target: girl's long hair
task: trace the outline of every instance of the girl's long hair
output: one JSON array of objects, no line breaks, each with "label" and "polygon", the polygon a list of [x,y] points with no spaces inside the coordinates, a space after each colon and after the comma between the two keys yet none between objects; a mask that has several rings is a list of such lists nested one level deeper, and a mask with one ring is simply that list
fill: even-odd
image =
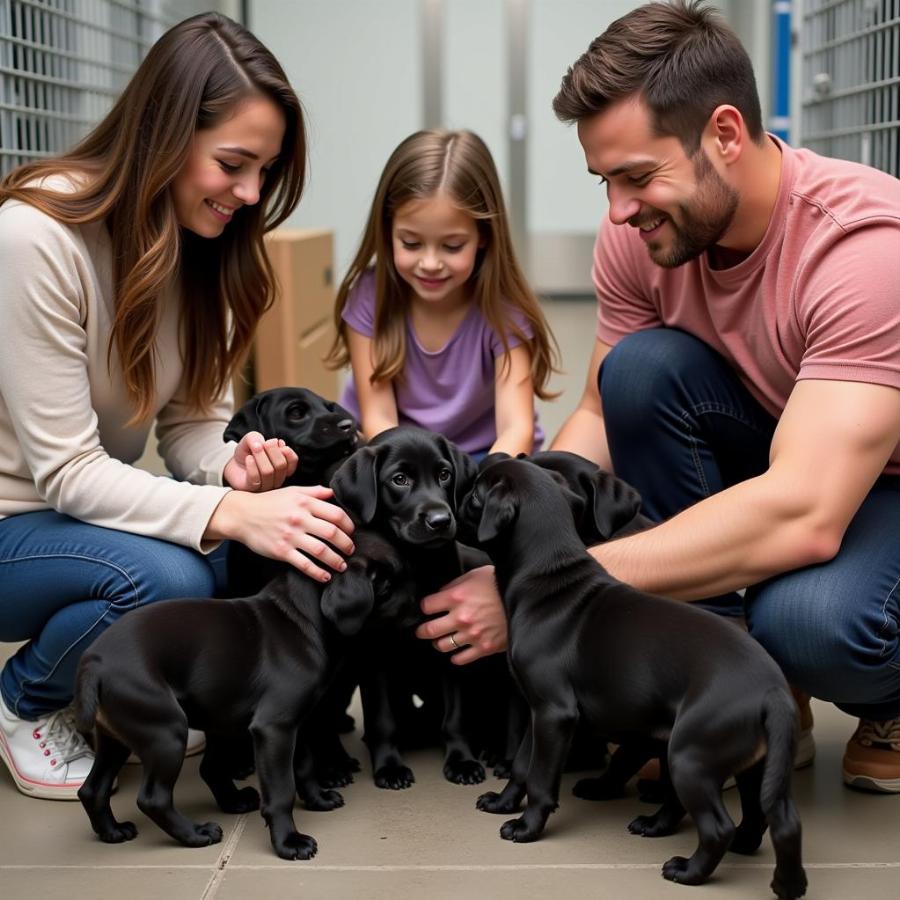
[{"label": "girl's long hair", "polygon": [[[258,320],[273,301],[274,275],[264,247],[264,233],[284,221],[300,200],[306,173],[306,140],[302,106],[275,57],[248,31],[224,15],[207,13],[187,19],[169,30],[153,46],[106,118],[72,150],[57,158],[27,164],[13,171],[0,184],[0,204],[12,198],[28,203],[68,226],[104,220],[111,239],[115,317],[106,355],[109,365],[114,347],[118,354],[128,395],[134,406],[133,423],[153,417],[156,383],[154,349],[160,297],[174,278],[181,292],[181,339],[189,404],[196,410],[205,410],[222,391],[249,351]],[[188,158],[195,133],[226,121],[244,99],[262,96],[274,102],[284,115],[286,128],[279,158],[270,169],[256,205],[241,207],[220,237],[206,240],[180,228],[169,188]],[[75,190],[68,192],[40,186],[51,175],[68,176]]]},{"label": "girl's long hair", "polygon": [[[351,289],[374,262],[375,296],[373,381],[396,379],[403,371],[406,353],[406,316],[409,306],[409,288],[396,271],[393,261],[392,220],[398,209],[410,201],[430,198],[442,190],[460,209],[475,220],[481,242],[471,280],[473,298],[489,324],[500,337],[507,354],[510,334],[531,348],[532,381],[536,395],[543,399],[553,396],[546,391],[547,380],[555,369],[559,353],[538,301],[523,274],[514,251],[497,171],[487,145],[470,131],[425,130],[407,137],[390,156],[378,185],[359,250],[338,290],[334,316],[336,338],[325,362],[334,369],[349,364],[347,326],[341,317]],[[533,330],[533,338],[528,338],[517,324],[504,316],[510,305],[520,311]]]}]

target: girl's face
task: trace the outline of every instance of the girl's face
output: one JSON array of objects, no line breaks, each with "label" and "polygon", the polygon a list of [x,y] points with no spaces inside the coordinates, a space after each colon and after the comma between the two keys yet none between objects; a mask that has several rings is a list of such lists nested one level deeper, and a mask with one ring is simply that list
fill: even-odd
[{"label": "girl's face", "polygon": [[392,224],[393,261],[398,274],[412,288],[414,295],[424,302],[453,304],[467,299],[465,286],[474,270],[477,252],[481,244],[475,220],[457,207],[445,193],[440,191],[430,198],[409,201],[396,211]]},{"label": "girl's face", "polygon": [[255,96],[240,102],[231,118],[212,128],[201,130],[194,135],[188,158],[171,186],[177,220],[181,226],[202,237],[217,238],[241,206],[257,204],[266,173],[279,155],[285,130],[284,113],[268,98]]}]

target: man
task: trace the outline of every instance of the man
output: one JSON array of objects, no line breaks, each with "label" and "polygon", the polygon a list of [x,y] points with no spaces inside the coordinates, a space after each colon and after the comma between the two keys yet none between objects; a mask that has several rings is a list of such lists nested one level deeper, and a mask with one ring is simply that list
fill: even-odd
[{"label": "man", "polygon": [[[575,122],[589,169],[606,188],[610,208],[595,247],[594,279],[599,301],[598,333],[583,396],[552,445],[590,457],[637,487],[658,527],[590,550],[613,575],[644,590],[687,600],[715,597],[723,607],[743,587],[749,630],[781,665],[792,684],[861,718],[844,756],[843,777],[851,786],[900,793],[900,188],[900,181],[873,169],[791,148],[764,132],[750,60],[730,28],[701,4],[677,2],[643,5],[611,25],[565,75],[553,109],[562,121]],[[422,602],[426,612],[448,612],[419,628],[443,652],[470,643],[454,660],[463,663],[505,646],[505,628],[490,570],[482,568]]]}]

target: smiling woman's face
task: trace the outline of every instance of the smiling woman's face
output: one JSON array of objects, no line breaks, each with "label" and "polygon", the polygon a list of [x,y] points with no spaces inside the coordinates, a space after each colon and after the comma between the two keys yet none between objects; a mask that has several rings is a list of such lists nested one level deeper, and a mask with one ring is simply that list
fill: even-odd
[{"label": "smiling woman's face", "polygon": [[254,96],[240,102],[231,118],[212,128],[199,131],[195,134],[187,160],[172,184],[172,193],[177,220],[181,226],[202,237],[214,238],[219,236],[241,206],[257,204],[266,173],[279,155],[285,131],[284,113],[269,98]]}]

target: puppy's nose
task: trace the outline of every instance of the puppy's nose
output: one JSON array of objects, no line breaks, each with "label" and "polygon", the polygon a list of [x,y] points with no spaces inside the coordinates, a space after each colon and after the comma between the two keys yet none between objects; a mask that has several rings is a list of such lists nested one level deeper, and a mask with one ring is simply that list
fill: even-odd
[{"label": "puppy's nose", "polygon": [[337,429],[342,432],[351,432],[354,428],[354,423],[352,419],[347,418],[339,421],[336,425]]},{"label": "puppy's nose", "polygon": [[450,524],[452,520],[449,511],[444,510],[440,511],[435,511],[427,513],[425,517],[425,523],[428,528],[434,531],[438,531],[446,529]]}]

